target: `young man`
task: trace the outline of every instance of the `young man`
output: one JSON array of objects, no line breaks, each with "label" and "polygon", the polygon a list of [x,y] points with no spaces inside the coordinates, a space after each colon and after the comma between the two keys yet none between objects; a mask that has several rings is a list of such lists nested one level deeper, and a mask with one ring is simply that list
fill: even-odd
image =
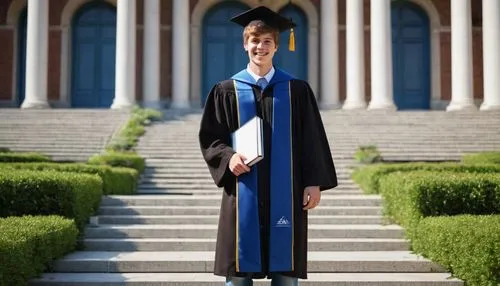
[{"label": "young man", "polygon": [[[214,274],[226,277],[226,286],[252,286],[252,279],[269,277],[273,286],[289,286],[298,285],[298,278],[307,278],[307,213],[320,203],[321,191],[337,186],[337,178],[328,142],[313,92],[306,82],[298,79],[273,66],[272,59],[278,48],[279,32],[295,27],[295,23],[262,6],[242,13],[231,20],[245,27],[243,34],[243,46],[249,57],[248,67],[229,79],[216,84],[208,96],[199,131],[200,147],[211,174],[217,186],[224,188],[220,213],[216,249]],[[256,115],[263,119],[264,158],[250,168],[244,164],[244,157],[232,149],[231,134]]]}]

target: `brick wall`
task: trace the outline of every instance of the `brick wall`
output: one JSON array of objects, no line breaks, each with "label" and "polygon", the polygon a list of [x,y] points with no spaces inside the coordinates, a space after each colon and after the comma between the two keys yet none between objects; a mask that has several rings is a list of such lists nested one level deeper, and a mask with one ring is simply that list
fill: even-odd
[{"label": "brick wall", "polygon": [[13,57],[13,34],[12,30],[0,27],[0,43],[8,43],[0,45],[0,100],[11,100],[12,96],[12,89],[13,79],[12,75],[14,58]]},{"label": "brick wall", "polygon": [[0,101],[7,101],[11,100],[12,96],[12,84],[13,79],[12,75],[14,59],[13,53],[14,47],[14,33],[11,27],[7,27],[6,23],[7,13],[11,0],[5,1],[0,1],[0,43],[3,43],[0,46]]}]

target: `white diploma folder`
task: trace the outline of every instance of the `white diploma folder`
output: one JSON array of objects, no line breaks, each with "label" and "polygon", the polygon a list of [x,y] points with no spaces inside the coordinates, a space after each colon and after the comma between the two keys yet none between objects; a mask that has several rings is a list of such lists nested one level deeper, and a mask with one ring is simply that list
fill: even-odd
[{"label": "white diploma folder", "polygon": [[256,116],[250,120],[234,132],[232,133],[232,137],[233,149],[238,153],[246,157],[245,164],[250,167],[258,162],[263,159],[264,155],[263,146],[263,124],[262,119]]}]

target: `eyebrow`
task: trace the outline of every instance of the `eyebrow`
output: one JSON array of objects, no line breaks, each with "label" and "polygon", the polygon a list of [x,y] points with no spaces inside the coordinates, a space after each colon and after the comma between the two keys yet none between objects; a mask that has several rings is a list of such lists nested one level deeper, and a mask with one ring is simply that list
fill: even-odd
[{"label": "eyebrow", "polygon": [[270,40],[273,40],[273,37],[269,36],[264,37],[260,36],[253,36],[254,39]]}]

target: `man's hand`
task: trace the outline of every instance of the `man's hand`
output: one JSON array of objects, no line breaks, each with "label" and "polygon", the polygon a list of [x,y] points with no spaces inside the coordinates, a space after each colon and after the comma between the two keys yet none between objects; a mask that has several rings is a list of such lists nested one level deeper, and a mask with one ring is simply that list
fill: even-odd
[{"label": "man's hand", "polygon": [[250,171],[250,169],[245,163],[244,165],[244,160],[246,159],[243,155],[236,153],[231,157],[229,164],[229,168],[232,173],[236,176],[238,176],[242,174]]},{"label": "man's hand", "polygon": [[309,186],[304,189],[303,203],[304,206],[303,210],[306,210],[313,209],[320,203],[321,197],[321,192],[319,186]]}]

